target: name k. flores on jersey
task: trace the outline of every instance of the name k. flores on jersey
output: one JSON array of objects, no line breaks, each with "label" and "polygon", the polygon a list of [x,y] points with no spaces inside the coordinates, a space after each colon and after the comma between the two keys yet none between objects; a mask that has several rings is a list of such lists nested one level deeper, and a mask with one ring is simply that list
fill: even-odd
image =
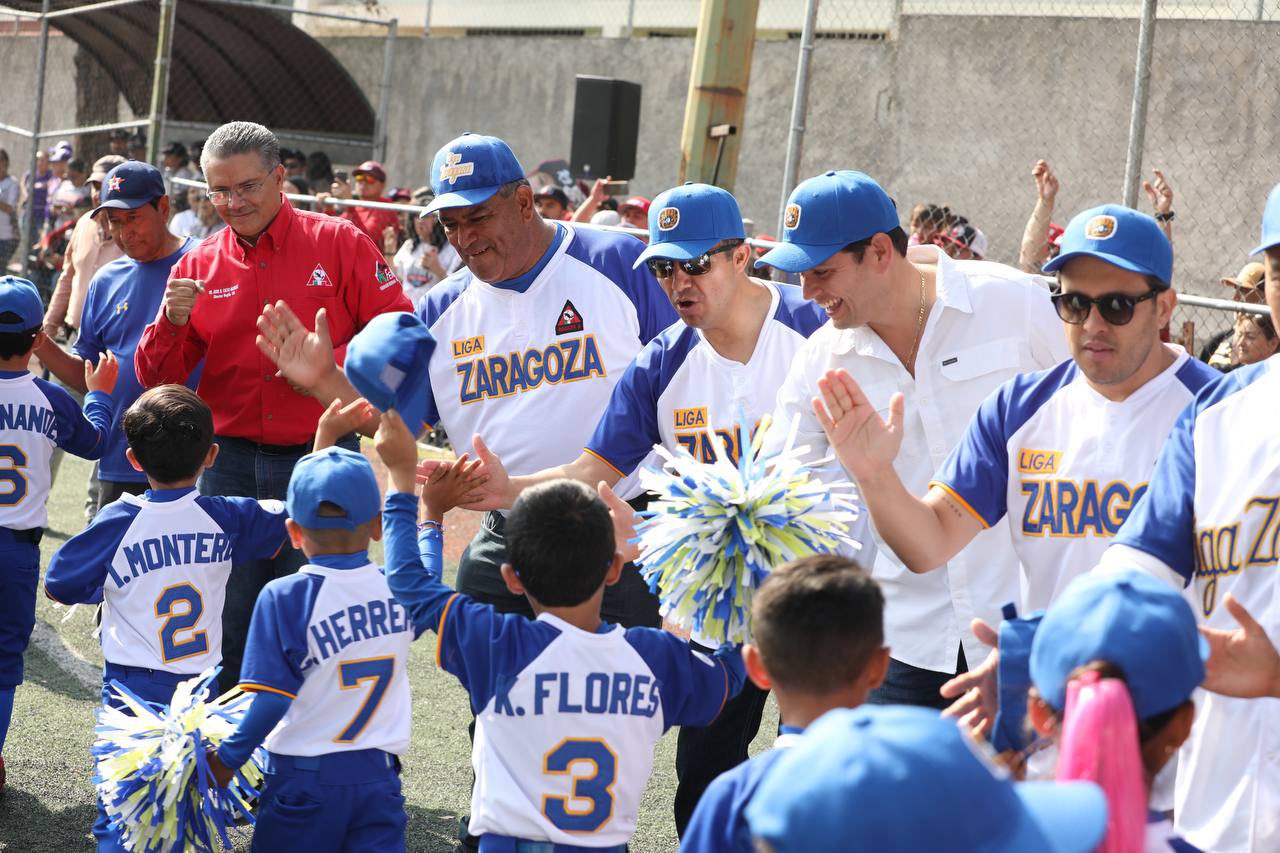
[{"label": "name k. flores on jersey", "polygon": [[132,580],[144,574],[174,565],[184,566],[228,562],[232,560],[232,545],[228,536],[221,532],[194,532],[164,535],[141,540],[132,544],[124,545],[121,550],[127,563],[127,574],[118,574],[115,566],[109,566],[107,572],[117,588],[122,588]]},{"label": "name k. flores on jersey", "polygon": [[540,672],[533,675],[532,709],[514,705],[510,697],[510,690],[516,684],[514,679],[505,685],[499,683],[494,702],[494,713],[513,717],[524,716],[531,711],[534,716],[552,713],[574,713],[624,715],[652,718],[661,705],[658,681],[648,674],[614,672],[610,673],[594,672],[585,674],[566,672]]},{"label": "name k. flores on jersey", "polygon": [[1023,535],[1075,538],[1089,536],[1110,537],[1116,534],[1134,506],[1147,489],[1147,482],[1134,487],[1122,481],[1113,481],[1104,485],[1092,480],[1081,483],[1071,480],[1032,480],[1021,482],[1021,492],[1027,499],[1022,521]]},{"label": "name k. flores on jersey", "polygon": [[1202,590],[1202,605],[1204,616],[1210,616],[1216,606],[1218,577],[1237,574],[1246,568],[1263,568],[1274,571],[1280,559],[1280,495],[1254,497],[1245,504],[1245,518],[1232,524],[1198,529],[1196,533],[1197,548],[1195,573],[1197,580],[1205,579]]},{"label": "name k. flores on jersey", "polygon": [[309,630],[319,658],[310,658],[303,663],[303,671],[336,654],[355,642],[410,631],[412,627],[406,611],[395,599],[377,599],[361,604],[355,604],[333,613],[310,626]]},{"label": "name k. flores on jersey", "polygon": [[457,363],[455,369],[460,380],[460,403],[464,405],[488,399],[500,398],[531,391],[543,385],[553,385],[607,375],[594,334],[557,341],[543,348],[532,348],[503,355],[497,354]]}]

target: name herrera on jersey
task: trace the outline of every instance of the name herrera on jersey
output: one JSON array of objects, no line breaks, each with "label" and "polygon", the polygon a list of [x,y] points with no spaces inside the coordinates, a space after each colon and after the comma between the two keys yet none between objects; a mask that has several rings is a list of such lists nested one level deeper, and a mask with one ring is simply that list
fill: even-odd
[{"label": "name herrera on jersey", "polygon": [[594,334],[562,339],[541,348],[535,347],[505,355],[495,354],[457,363],[455,369],[459,379],[460,403],[464,405],[485,400],[505,397],[533,390],[543,384],[551,385],[607,376]]},{"label": "name herrera on jersey", "polygon": [[318,654],[318,659],[311,659],[303,663],[303,670],[338,653],[351,644],[360,641],[412,630],[406,610],[393,598],[385,600],[376,599],[339,610],[310,626],[309,630]]}]

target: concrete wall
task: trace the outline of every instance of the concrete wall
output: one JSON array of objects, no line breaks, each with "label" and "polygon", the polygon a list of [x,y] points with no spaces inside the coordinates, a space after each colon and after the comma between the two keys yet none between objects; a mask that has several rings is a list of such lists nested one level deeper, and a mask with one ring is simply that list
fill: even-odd
[{"label": "concrete wall", "polygon": [[[1035,197],[1029,171],[1037,158],[1047,157],[1062,179],[1058,222],[1088,206],[1121,199],[1138,23],[1131,20],[907,16],[898,35],[888,41],[820,41],[815,52],[802,176],[833,168],[862,168],[882,182],[905,210],[920,200],[947,203],[987,231],[994,259],[1015,260],[1022,229]],[[397,46],[389,122],[388,165],[395,183],[421,184],[435,148],[465,129],[506,137],[526,166],[569,155],[575,73],[633,79],[644,86],[636,190],[649,196],[675,183],[692,39],[471,38],[403,38]],[[1145,168],[1161,167],[1174,185],[1179,286],[1220,296],[1217,278],[1238,268],[1256,239],[1262,201],[1280,174],[1267,133],[1277,114],[1277,25],[1235,22],[1161,21],[1156,35]],[[775,231],[798,43],[762,40],[755,47],[736,191],[744,213],[768,232]],[[326,39],[376,104],[382,54],[368,39]]]}]

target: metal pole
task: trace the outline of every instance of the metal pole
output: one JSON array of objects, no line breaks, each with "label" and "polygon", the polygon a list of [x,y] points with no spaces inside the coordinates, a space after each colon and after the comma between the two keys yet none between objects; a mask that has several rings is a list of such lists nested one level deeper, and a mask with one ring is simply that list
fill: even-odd
[{"label": "metal pole", "polygon": [[1262,21],[1264,16],[1264,12],[1265,0],[1257,0],[1255,11],[1255,20]]},{"label": "metal pole", "polygon": [[157,162],[160,149],[168,87],[173,25],[177,0],[160,0],[155,59],[152,86],[148,129],[147,160],[153,164]]},{"label": "metal pole", "polygon": [[28,196],[23,219],[22,232],[26,237],[24,246],[19,247],[22,252],[21,273],[25,278],[29,274],[31,250],[35,242],[36,218],[32,196],[37,175],[36,164],[40,143],[39,134],[42,122],[48,45],[50,0],[43,0],[38,53],[36,71],[36,87],[28,174],[30,175],[32,195]]},{"label": "metal pole", "polygon": [[423,37],[427,39],[430,35],[433,0],[426,0],[425,18],[423,32]]},{"label": "metal pole", "polygon": [[625,28],[623,34],[624,37],[629,38],[633,37],[634,27],[634,17],[636,0],[629,0],[628,4]]},{"label": "metal pole", "polygon": [[803,144],[804,124],[806,120],[810,62],[814,46],[814,32],[819,0],[807,0],[796,74],[790,130],[785,164],[777,229],[776,233],[781,236],[784,230],[785,209],[789,195],[795,185]]},{"label": "metal pole", "polygon": [[375,117],[374,140],[374,158],[381,162],[385,161],[387,142],[386,124],[389,105],[394,52],[398,29],[398,20],[393,17],[387,24],[388,28],[384,53],[384,61],[377,113]]},{"label": "metal pole", "polygon": [[1141,179],[1142,158],[1148,103],[1153,40],[1156,21],[1157,0],[1144,0],[1140,24],[1133,97],[1123,191],[1124,205],[1135,208]]}]

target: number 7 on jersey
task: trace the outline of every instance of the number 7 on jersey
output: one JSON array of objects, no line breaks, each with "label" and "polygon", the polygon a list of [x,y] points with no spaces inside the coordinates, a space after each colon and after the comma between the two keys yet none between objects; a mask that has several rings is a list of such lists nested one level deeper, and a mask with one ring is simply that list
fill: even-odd
[{"label": "number 7 on jersey", "polygon": [[339,681],[342,690],[356,689],[363,686],[365,682],[372,682],[369,691],[354,717],[334,740],[339,743],[353,743],[369,724],[389,686],[393,676],[395,664],[393,656],[380,657],[340,662],[339,667]]}]

